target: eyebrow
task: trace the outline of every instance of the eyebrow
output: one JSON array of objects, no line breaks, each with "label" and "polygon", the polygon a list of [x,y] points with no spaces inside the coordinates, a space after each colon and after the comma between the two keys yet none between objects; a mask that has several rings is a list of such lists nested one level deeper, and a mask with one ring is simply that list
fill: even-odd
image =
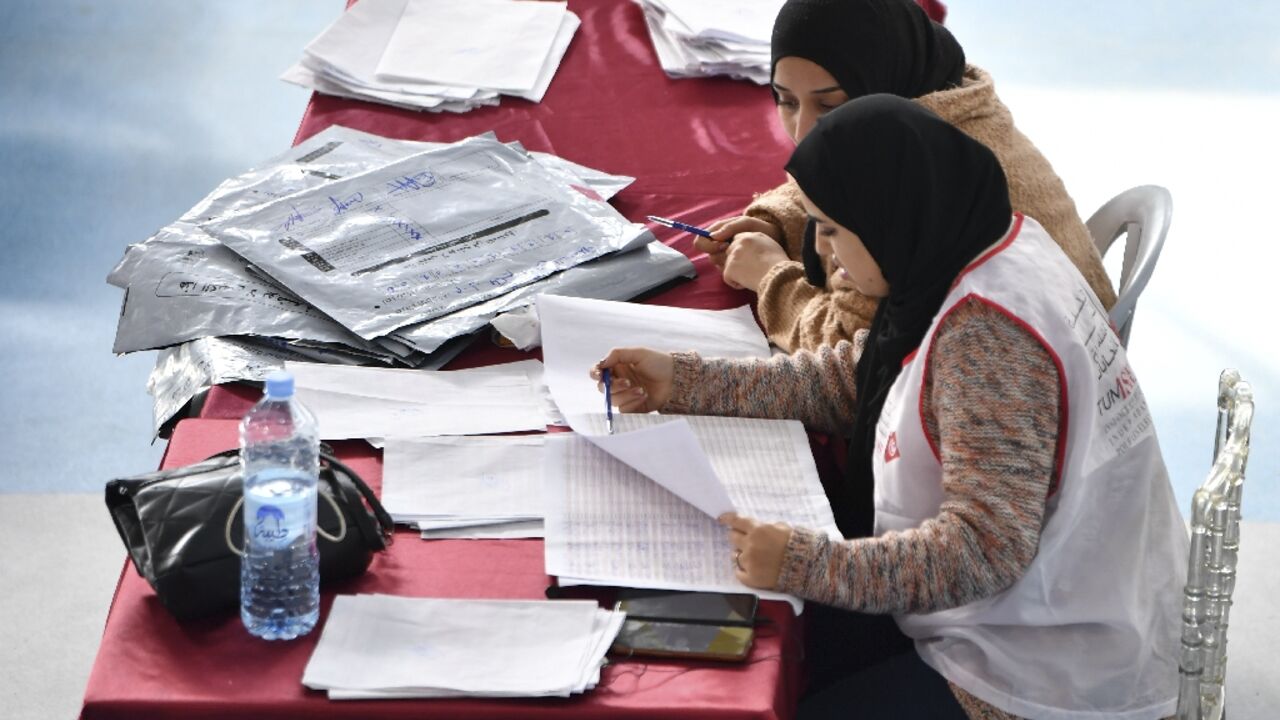
[{"label": "eyebrow", "polygon": [[[840,91],[841,87],[837,85],[825,88],[818,89],[810,91],[810,94],[823,94]],[[773,83],[773,87],[777,90],[785,92],[792,92],[790,89],[777,83]]]}]

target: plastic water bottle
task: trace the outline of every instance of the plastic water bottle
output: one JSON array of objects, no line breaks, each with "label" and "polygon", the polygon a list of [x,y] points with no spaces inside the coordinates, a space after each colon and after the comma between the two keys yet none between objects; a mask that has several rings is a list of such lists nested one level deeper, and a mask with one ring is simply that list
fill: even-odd
[{"label": "plastic water bottle", "polygon": [[293,375],[279,370],[266,378],[266,395],[247,413],[240,426],[244,497],[244,551],[241,568],[241,619],[251,634],[266,639],[292,639],[309,633],[319,618],[319,557],[316,544],[319,449],[317,426],[313,415],[295,399]]}]

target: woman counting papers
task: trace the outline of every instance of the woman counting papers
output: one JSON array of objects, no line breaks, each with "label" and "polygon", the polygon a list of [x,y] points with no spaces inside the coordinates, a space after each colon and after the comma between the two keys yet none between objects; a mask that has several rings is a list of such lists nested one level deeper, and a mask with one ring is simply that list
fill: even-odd
[{"label": "woman counting papers", "polygon": [[816,230],[816,251],[861,293],[879,301],[873,322],[852,341],[766,360],[720,360],[634,348],[613,350],[598,366],[613,373],[612,399],[621,410],[798,418],[814,429],[850,435],[847,485],[874,484],[875,536],[843,540],[759,518],[724,515],[739,580],[860,613],[891,614],[915,648],[846,677],[805,700],[802,717],[855,712],[871,717],[1159,718],[1175,711],[1180,590],[1184,579],[1187,542],[1142,392],[1104,310],[1085,279],[1039,223],[1012,210],[1005,175],[994,153],[916,102],[875,94],[849,103],[826,115],[797,147],[787,167]]}]

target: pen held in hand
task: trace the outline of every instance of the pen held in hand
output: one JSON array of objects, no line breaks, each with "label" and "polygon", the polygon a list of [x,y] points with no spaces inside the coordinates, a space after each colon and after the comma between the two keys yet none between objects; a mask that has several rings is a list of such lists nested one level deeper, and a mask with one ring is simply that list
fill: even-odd
[{"label": "pen held in hand", "polygon": [[607,368],[602,370],[602,381],[604,388],[606,408],[607,433],[611,435],[614,433],[614,427],[611,397],[611,371]]},{"label": "pen held in hand", "polygon": [[711,233],[705,229],[678,221],[657,216],[649,215],[648,219],[661,225],[680,230],[711,239],[714,239]]}]

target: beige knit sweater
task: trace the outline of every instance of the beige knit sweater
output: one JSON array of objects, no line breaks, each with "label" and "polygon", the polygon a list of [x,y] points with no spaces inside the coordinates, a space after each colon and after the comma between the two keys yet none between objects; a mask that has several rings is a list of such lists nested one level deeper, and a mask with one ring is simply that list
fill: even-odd
[{"label": "beige knit sweater", "polygon": [[[1064,250],[1108,310],[1116,303],[1116,296],[1093,241],[1065,187],[1047,160],[1015,126],[1010,112],[997,97],[991,75],[970,64],[960,87],[923,96],[917,101],[994,151],[1007,177],[1013,210],[1035,218]],[[758,288],[759,316],[771,341],[785,350],[812,349],[851,339],[857,330],[869,327],[877,302],[845,287],[814,288],[805,280],[801,257],[806,214],[800,203],[798,186],[790,182],[758,196],[744,214],[768,221],[783,230],[785,251],[792,261],[777,264],[765,275]]]}]

